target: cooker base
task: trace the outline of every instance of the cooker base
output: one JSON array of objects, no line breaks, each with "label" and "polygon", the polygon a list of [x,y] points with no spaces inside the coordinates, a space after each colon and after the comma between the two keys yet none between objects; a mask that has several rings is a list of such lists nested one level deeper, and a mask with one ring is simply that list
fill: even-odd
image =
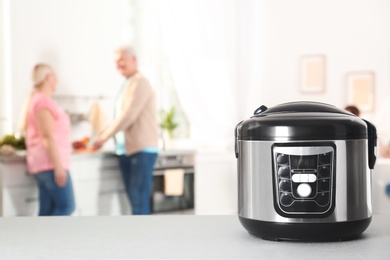
[{"label": "cooker base", "polygon": [[279,223],[248,219],[239,216],[239,220],[246,230],[251,234],[263,238],[261,239],[279,241],[281,240],[317,242],[328,241],[339,241],[356,239],[364,232],[371,222],[371,217],[369,218],[356,221],[352,221],[329,223]]}]

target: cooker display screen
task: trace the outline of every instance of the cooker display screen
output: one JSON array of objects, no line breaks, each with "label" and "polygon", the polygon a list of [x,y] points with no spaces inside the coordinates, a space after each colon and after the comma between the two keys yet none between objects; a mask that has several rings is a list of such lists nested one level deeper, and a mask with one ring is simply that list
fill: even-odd
[{"label": "cooker display screen", "polygon": [[291,155],[290,157],[291,169],[316,169],[317,167],[317,163],[318,157],[317,155],[307,156],[297,156]]}]

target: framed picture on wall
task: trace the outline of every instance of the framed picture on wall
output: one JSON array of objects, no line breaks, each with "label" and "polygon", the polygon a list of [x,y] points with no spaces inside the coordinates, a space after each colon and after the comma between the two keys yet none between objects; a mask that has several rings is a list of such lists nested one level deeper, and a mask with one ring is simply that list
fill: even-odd
[{"label": "framed picture on wall", "polygon": [[305,55],[301,57],[300,66],[300,91],[303,93],[311,94],[324,93],[326,86],[326,59],[325,55],[319,55]]},{"label": "framed picture on wall", "polygon": [[351,72],[347,74],[347,104],[354,105],[358,107],[362,112],[371,112],[374,110],[375,96],[375,73],[371,71],[365,71],[361,72]]}]

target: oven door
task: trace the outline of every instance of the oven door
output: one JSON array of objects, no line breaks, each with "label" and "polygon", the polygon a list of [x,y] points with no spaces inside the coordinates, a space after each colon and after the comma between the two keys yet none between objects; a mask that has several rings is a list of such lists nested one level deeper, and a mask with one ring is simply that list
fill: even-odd
[{"label": "oven door", "polygon": [[185,168],[172,168],[175,169],[184,169],[184,191],[182,195],[178,196],[167,196],[164,192],[164,174],[166,169],[158,169],[153,172],[154,178],[153,178],[152,201],[152,213],[168,212],[181,211],[192,209],[194,208],[194,167],[187,167]]}]

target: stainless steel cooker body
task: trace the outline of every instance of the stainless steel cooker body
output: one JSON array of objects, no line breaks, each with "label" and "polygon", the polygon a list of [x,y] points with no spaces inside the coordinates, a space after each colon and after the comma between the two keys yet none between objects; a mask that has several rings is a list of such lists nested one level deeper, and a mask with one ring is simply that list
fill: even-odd
[{"label": "stainless steel cooker body", "polygon": [[252,117],[239,123],[235,130],[235,154],[238,160],[238,213],[241,224],[252,234],[270,240],[328,241],[352,239],[358,237],[370,224],[372,215],[371,204],[371,171],[374,167],[376,159],[375,151],[377,142],[376,129],[371,123],[332,105],[314,102],[290,102],[270,108],[262,106],[257,109]]},{"label": "stainless steel cooker body", "polygon": [[[371,172],[368,165],[367,139],[360,140],[344,140],[326,141],[320,140],[300,141],[257,141],[239,140],[237,144],[238,152],[238,190],[239,194],[238,213],[240,217],[247,219],[278,223],[330,223],[363,220],[371,218],[372,213],[371,204]],[[279,147],[288,147],[286,151],[298,155],[306,156],[320,154],[329,147],[332,151],[331,170],[327,192],[329,199],[325,206],[321,205],[311,212],[306,210],[290,211],[280,203],[280,187],[281,179],[278,173],[278,167],[276,152]],[[307,182],[314,187],[310,194],[320,193],[319,184],[321,180],[317,173],[311,174],[295,174],[294,175],[292,168],[288,179],[290,190],[303,185]],[[292,194],[296,203],[300,203],[305,200],[310,201],[315,201],[315,197],[311,200],[303,188],[303,198],[298,194]],[[303,176],[300,180],[293,176]],[[309,180],[312,176],[314,180]]]}]

